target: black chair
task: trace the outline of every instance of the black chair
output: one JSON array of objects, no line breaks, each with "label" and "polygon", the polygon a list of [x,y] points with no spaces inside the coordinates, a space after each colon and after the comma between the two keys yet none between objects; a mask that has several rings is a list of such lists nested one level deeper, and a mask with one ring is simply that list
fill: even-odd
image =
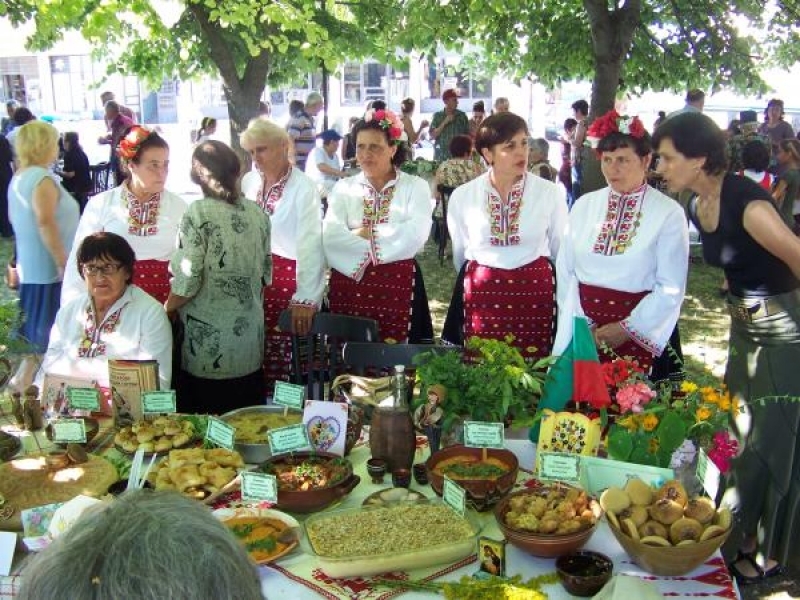
[{"label": "black chair", "polygon": [[455,188],[447,186],[441,185],[437,185],[437,190],[440,195],[441,200],[442,214],[438,226],[438,254],[440,261],[440,266],[444,261],[446,248],[449,235],[447,224],[447,216],[450,197]]},{"label": "black chair", "polygon": [[452,345],[368,343],[362,342],[346,342],[343,349],[343,361],[357,374],[363,374],[366,370],[371,368],[390,371],[396,365],[400,364],[412,369],[414,365],[414,359],[417,355],[427,352],[432,352],[436,354],[443,354],[449,352],[456,352],[463,353],[463,347]]},{"label": "black chair", "polygon": [[91,188],[88,195],[91,196],[101,193],[113,187],[109,185],[111,178],[111,165],[107,162],[102,162],[95,165],[90,165]]},{"label": "black chair", "polygon": [[[317,313],[314,317],[310,333],[305,336],[292,336],[292,379],[294,383],[307,386],[307,399],[324,400],[332,400],[328,384],[338,375],[348,370],[348,364],[342,360],[342,347],[347,342],[375,342],[378,338],[378,323],[373,319],[330,313]],[[284,310],[279,317],[278,326],[283,331],[291,331],[291,310]]]}]

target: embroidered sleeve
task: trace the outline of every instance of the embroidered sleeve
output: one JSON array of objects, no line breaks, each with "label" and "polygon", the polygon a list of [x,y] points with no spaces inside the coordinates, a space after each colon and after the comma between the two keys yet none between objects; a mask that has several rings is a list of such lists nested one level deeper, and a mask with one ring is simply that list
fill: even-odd
[{"label": "embroidered sleeve", "polygon": [[398,179],[394,195],[386,209],[385,217],[377,221],[374,230],[374,255],[377,263],[389,263],[414,257],[424,245],[431,231],[433,206],[430,188],[426,181],[418,177],[401,174]]},{"label": "embroidered sleeve", "polygon": [[355,234],[349,227],[349,213],[354,213],[351,220],[361,226],[363,215],[363,202],[359,185],[349,180],[335,185],[328,198],[328,209],[323,220],[322,231],[322,241],[327,264],[341,273],[359,281],[370,261],[370,245],[367,240]]},{"label": "embroidered sleeve", "polygon": [[296,269],[297,289],[292,299],[292,304],[304,305],[319,308],[321,302],[325,284],[325,259],[322,243],[322,235],[321,204],[316,188],[310,181],[303,179],[303,189],[298,192],[295,198],[297,214],[297,258]]}]

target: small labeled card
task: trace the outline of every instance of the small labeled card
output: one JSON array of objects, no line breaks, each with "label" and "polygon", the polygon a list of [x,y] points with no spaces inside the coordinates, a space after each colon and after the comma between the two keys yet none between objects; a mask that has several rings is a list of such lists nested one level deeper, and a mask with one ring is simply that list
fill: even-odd
[{"label": "small labeled card", "polygon": [[504,425],[501,423],[476,421],[464,421],[464,445],[468,447],[504,449]]},{"label": "small labeled card", "polygon": [[549,481],[556,481],[576,485],[580,484],[581,476],[581,455],[546,452],[541,452],[539,458],[539,469],[537,475],[539,479]]},{"label": "small labeled card", "polygon": [[143,392],[141,397],[143,414],[155,414],[176,413],[176,394],[175,390],[164,390],[162,391],[151,391]]},{"label": "small labeled card", "polygon": [[276,504],[278,491],[276,476],[267,474],[250,471],[243,471],[241,474],[241,494],[244,502],[266,502]]},{"label": "small labeled card", "polygon": [[330,452],[342,456],[344,455],[348,416],[348,405],[340,402],[333,402],[309,400],[306,404],[303,415],[303,421],[306,426],[309,442],[318,451]]},{"label": "small labeled card", "polygon": [[70,408],[76,410],[99,411],[100,407],[100,394],[98,389],[93,387],[75,387],[69,386],[66,390],[67,401]]},{"label": "small labeled card", "polygon": [[300,411],[303,411],[305,399],[305,386],[276,380],[273,395],[273,403]]},{"label": "small labeled card", "polygon": [[205,439],[215,445],[231,450],[234,448],[235,432],[235,428],[229,424],[217,418],[209,417]]},{"label": "small labeled card", "polygon": [[696,475],[711,499],[716,498],[719,489],[721,474],[720,469],[710,459],[707,454],[703,449],[699,449]]},{"label": "small labeled card", "polygon": [[273,455],[296,451],[309,449],[311,446],[305,424],[297,424],[293,425],[274,429],[267,432],[270,449]]},{"label": "small labeled card", "polygon": [[480,559],[480,563],[479,572],[498,577],[505,577],[506,573],[506,540],[495,540],[489,537],[481,536],[478,540],[477,554]]},{"label": "small labeled card", "polygon": [[11,571],[12,562],[17,541],[17,534],[13,532],[0,532],[0,576],[8,576]]},{"label": "small labeled card", "polygon": [[458,514],[463,517],[466,511],[466,492],[462,487],[446,476],[444,477],[442,498],[444,503],[451,508]]},{"label": "small labeled card", "polygon": [[81,419],[59,419],[51,423],[53,435],[53,442],[58,443],[86,443],[86,437],[85,422]]}]

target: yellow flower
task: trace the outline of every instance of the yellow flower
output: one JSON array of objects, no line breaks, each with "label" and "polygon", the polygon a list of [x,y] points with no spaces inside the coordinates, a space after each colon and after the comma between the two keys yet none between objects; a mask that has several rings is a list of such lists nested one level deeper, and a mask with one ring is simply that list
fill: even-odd
[{"label": "yellow flower", "polygon": [[708,408],[701,406],[696,410],[695,414],[698,421],[706,421],[711,417],[712,413]]},{"label": "yellow flower", "polygon": [[652,454],[654,454],[658,452],[660,445],[658,438],[654,437],[649,440],[648,445],[648,452]]},{"label": "yellow flower", "polygon": [[709,404],[717,404],[720,398],[718,392],[714,388],[710,387],[704,387],[700,389],[700,393],[702,397],[703,401]]},{"label": "yellow flower", "polygon": [[697,384],[689,381],[683,381],[681,384],[681,391],[687,394],[694,393],[698,388]]},{"label": "yellow flower", "polygon": [[720,396],[719,405],[719,409],[722,411],[729,411],[732,407],[732,399],[729,393],[730,392],[726,392]]},{"label": "yellow flower", "polygon": [[658,424],[659,420],[657,416],[653,414],[646,414],[643,418],[643,426],[644,430],[649,432],[654,430]]},{"label": "yellow flower", "polygon": [[638,427],[637,421],[633,415],[631,415],[617,421],[617,424],[627,429],[628,431],[635,432]]},{"label": "yellow flower", "polygon": [[739,406],[739,395],[729,396],[727,396],[731,399],[730,410],[731,414],[737,415],[741,412]]}]

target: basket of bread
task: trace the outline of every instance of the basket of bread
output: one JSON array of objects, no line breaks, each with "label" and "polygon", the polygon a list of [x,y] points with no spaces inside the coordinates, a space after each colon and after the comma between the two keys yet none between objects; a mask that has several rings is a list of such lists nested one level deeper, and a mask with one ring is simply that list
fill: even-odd
[{"label": "basket of bread", "polygon": [[729,508],[717,508],[712,500],[704,496],[689,498],[683,485],[676,480],[666,482],[656,490],[640,479],[630,479],[624,488],[610,487],[603,492],[600,501],[613,534],[624,549],[637,565],[653,574],[671,576],[687,574],[705,562],[725,541],[730,533],[732,518]]}]

